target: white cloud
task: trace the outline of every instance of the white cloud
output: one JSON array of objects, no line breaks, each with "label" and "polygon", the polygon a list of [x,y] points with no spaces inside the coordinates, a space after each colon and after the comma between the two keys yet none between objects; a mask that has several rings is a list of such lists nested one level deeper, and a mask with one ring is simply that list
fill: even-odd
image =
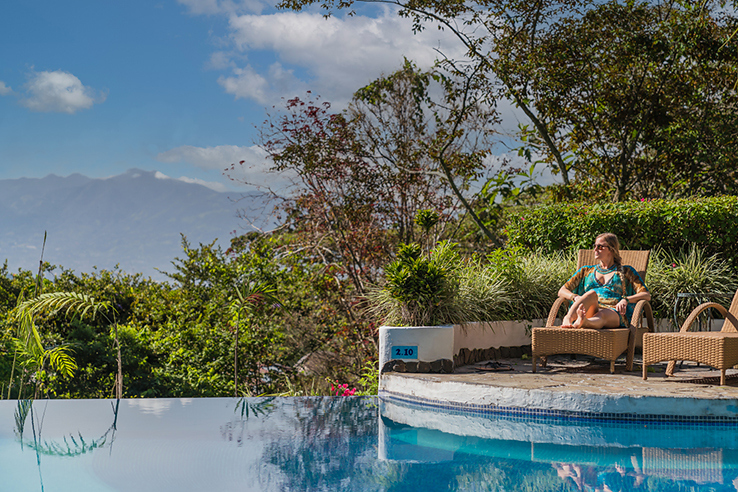
[{"label": "white cloud", "polygon": [[221,51],[217,51],[212,53],[208,62],[206,65],[207,68],[217,70],[223,70],[228,68],[235,67],[235,65],[231,59],[232,54],[225,52]]},{"label": "white cloud", "polygon": [[[239,53],[273,52],[280,63],[270,65],[268,70],[256,70],[254,61],[244,68],[233,68],[232,76],[219,78],[219,82],[228,92],[238,97],[249,98],[261,103],[268,101],[275,102],[282,96],[292,97],[308,88],[339,105],[348,101],[355,90],[375,79],[383,73],[388,74],[400,67],[404,56],[425,68],[430,67],[439,56],[434,48],[443,48],[449,57],[462,58],[464,53],[460,43],[447,32],[429,28],[414,36],[410,20],[400,17],[391,9],[386,9],[376,18],[361,15],[324,18],[321,14],[304,12],[283,12],[267,15],[230,15],[229,25],[234,49]],[[298,78],[293,67],[308,74]]]},{"label": "white cloud", "polygon": [[237,163],[242,160],[246,160],[253,164],[260,163],[266,168],[266,152],[257,146],[245,147],[230,145],[207,147],[184,146],[178,147],[165,152],[159,153],[156,158],[158,161],[167,163],[186,162],[204,170],[214,170],[212,169],[224,170],[234,163]]},{"label": "white cloud", "polygon": [[143,414],[152,414],[156,416],[161,416],[168,411],[172,404],[172,400],[162,399],[131,399],[124,401],[131,407],[138,407]]},{"label": "white cloud", "polygon": [[267,153],[258,146],[244,147],[223,145],[225,146],[207,147],[183,146],[175,148],[157,155],[157,161],[168,163],[176,163],[181,162],[191,164],[201,169],[208,170],[218,169],[239,182],[275,189],[282,189],[289,186],[291,174],[279,174],[268,172],[271,164],[267,157]]},{"label": "white cloud", "polygon": [[265,77],[258,73],[249,65],[243,69],[233,68],[233,77],[219,77],[218,82],[228,94],[232,94],[237,98],[250,99],[263,104],[271,102],[277,94],[282,94],[286,91],[293,91],[298,90],[303,93],[306,89],[303,83],[293,76],[293,70],[285,70],[280,63],[274,63],[269,68],[268,72]]},{"label": "white cloud", "polygon": [[0,96],[3,96],[11,94],[13,92],[11,88],[11,87],[5,85],[4,81],[0,81]]},{"label": "white cloud", "polygon": [[269,83],[266,78],[257,73],[250,65],[243,68],[234,68],[233,71],[234,76],[228,77],[219,76],[218,83],[225,88],[226,93],[235,95],[236,99],[240,98],[251,99],[263,104],[267,102],[267,93],[269,89]]},{"label": "white cloud", "polygon": [[83,85],[79,79],[71,73],[58,70],[52,72],[46,71],[34,72],[31,79],[26,85],[26,97],[20,101],[25,106],[33,111],[46,112],[62,112],[71,114],[83,109],[89,109],[93,104],[104,102],[106,95],[97,93],[92,89]]},{"label": "white cloud", "polygon": [[191,184],[197,184],[218,192],[226,192],[230,190],[223,184],[218,182],[205,181],[201,179],[195,178],[191,178],[183,176],[179,178],[172,178],[156,170],[154,177],[157,179],[174,179],[183,182]]}]

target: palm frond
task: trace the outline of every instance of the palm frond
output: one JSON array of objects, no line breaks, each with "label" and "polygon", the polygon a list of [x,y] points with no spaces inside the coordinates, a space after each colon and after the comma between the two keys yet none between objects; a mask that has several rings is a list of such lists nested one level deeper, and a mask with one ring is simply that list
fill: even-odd
[{"label": "palm frond", "polygon": [[69,377],[73,376],[74,372],[78,367],[75,361],[70,354],[71,350],[68,346],[60,346],[47,350],[44,355],[48,357],[49,363],[51,367],[65,377]]},{"label": "palm frond", "polygon": [[26,420],[32,405],[32,400],[19,400],[17,403],[17,407],[14,413],[15,423],[15,434],[22,440],[23,436],[24,428]]},{"label": "palm frond", "polygon": [[20,348],[28,355],[33,358],[40,359],[44,351],[40,335],[33,320],[31,313],[23,311],[19,315],[16,333]]},{"label": "palm frond", "polygon": [[41,312],[46,311],[54,313],[64,310],[65,317],[72,313],[79,314],[80,317],[84,317],[90,312],[93,320],[100,311],[109,310],[111,306],[109,302],[101,301],[97,301],[93,298],[84,294],[73,292],[55,292],[51,293],[46,293],[22,302],[14,309],[18,316],[25,312],[32,315]]},{"label": "palm frond", "polygon": [[264,282],[259,283],[255,282],[249,282],[240,287],[236,286],[234,288],[238,298],[233,299],[231,306],[232,310],[239,311],[243,309],[250,310],[261,304],[268,304],[280,305],[279,301],[276,296],[276,288],[271,284]]}]

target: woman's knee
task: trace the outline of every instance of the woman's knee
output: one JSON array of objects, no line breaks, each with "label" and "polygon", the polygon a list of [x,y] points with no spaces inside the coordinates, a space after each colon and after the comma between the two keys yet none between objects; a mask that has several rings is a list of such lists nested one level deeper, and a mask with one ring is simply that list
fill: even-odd
[{"label": "woman's knee", "polygon": [[620,315],[615,311],[611,309],[601,309],[600,315],[604,322],[605,327],[613,328],[620,326],[621,322]]}]

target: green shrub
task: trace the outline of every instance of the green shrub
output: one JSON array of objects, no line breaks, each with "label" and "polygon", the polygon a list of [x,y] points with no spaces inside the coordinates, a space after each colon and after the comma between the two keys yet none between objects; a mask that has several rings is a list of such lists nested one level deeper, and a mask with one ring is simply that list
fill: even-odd
[{"label": "green shrub", "polygon": [[653,249],[660,248],[671,254],[677,254],[689,245],[696,245],[708,256],[719,254],[733,266],[738,266],[738,251],[733,247],[738,241],[738,196],[727,197],[640,201],[618,203],[578,204],[561,204],[516,210],[509,220],[505,232],[508,239],[508,247],[520,247],[533,251],[541,249],[544,253],[573,249],[590,248],[596,236],[603,232],[612,232],[618,236],[624,249]]},{"label": "green shrub", "polygon": [[[646,280],[646,284],[652,295],[651,304],[657,318],[672,319],[677,293],[726,293],[733,294],[738,288],[738,272],[726,261],[722,259],[717,255],[708,256],[703,250],[693,245],[688,250],[674,254],[669,253],[659,249],[652,253]],[[697,298],[688,298],[679,303],[678,317],[683,320],[696,305],[703,300]]]},{"label": "green shrub", "polygon": [[[461,324],[470,322],[542,318],[546,317],[561,285],[574,273],[575,263],[572,255],[558,253],[550,255],[539,253],[530,254],[520,249],[497,250],[486,257],[476,256],[462,259],[455,251],[455,246],[450,243],[440,243],[428,258],[420,255],[416,246],[414,255],[408,256],[406,247],[400,250],[397,259],[386,268],[386,283],[369,293],[372,313],[388,325],[419,326],[426,324]],[[442,281],[435,275],[440,271],[444,272]]]},{"label": "green shrub", "polygon": [[383,287],[370,293],[370,298],[375,303],[377,312],[390,323],[405,326],[439,325],[458,322],[458,314],[454,309],[454,300],[458,294],[458,279],[454,272],[458,267],[460,258],[454,244],[442,241],[429,255],[424,255],[420,245],[415,243],[400,245],[396,259],[385,267],[386,282]]}]

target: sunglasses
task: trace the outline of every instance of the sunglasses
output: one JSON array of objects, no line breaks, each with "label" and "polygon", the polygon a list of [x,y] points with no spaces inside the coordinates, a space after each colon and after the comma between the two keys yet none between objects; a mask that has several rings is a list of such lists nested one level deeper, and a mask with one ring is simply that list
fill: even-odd
[{"label": "sunglasses", "polygon": [[593,247],[594,250],[609,249],[611,248],[607,245],[605,245],[595,244]]}]

